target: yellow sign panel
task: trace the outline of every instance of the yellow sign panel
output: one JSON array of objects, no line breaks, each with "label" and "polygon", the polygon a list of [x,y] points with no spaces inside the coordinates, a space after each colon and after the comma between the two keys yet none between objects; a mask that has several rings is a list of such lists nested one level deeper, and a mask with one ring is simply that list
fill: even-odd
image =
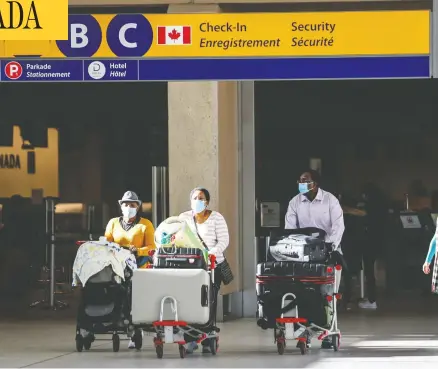
[{"label": "yellow sign panel", "polygon": [[43,57],[94,57],[98,58],[135,57],[173,58],[178,57],[247,57],[316,56],[391,55],[430,54],[430,11],[376,11],[372,12],[289,13],[191,14],[153,14],[149,15],[133,14],[105,15],[71,15],[69,21],[69,41],[42,42],[38,45],[26,43],[21,44],[6,42],[0,50],[5,58],[17,55],[39,55]]},{"label": "yellow sign panel", "polygon": [[19,126],[14,126],[13,147],[0,146],[0,198],[7,198],[16,195],[20,195],[24,197],[32,197],[32,190],[38,189],[43,189],[43,196],[48,196],[57,197],[59,196],[58,143],[58,130],[51,128],[48,129],[48,148],[35,148],[35,173],[32,174],[28,173],[28,150],[22,149],[22,141]]},{"label": "yellow sign panel", "polygon": [[0,40],[65,40],[68,38],[68,0],[0,0]]},{"label": "yellow sign panel", "polygon": [[[429,53],[429,12],[401,12],[365,12],[309,13],[228,14],[186,16],[179,21],[183,24],[191,24],[193,29],[193,44],[189,47],[180,46],[177,51],[174,47],[154,45],[147,55],[160,57],[187,56],[208,56],[213,57],[226,56],[318,56],[353,55],[424,54]],[[169,15],[170,19],[166,19],[166,24],[173,25],[178,19],[178,15]],[[150,16],[151,23],[156,20]],[[157,21],[154,25],[159,26]]]}]

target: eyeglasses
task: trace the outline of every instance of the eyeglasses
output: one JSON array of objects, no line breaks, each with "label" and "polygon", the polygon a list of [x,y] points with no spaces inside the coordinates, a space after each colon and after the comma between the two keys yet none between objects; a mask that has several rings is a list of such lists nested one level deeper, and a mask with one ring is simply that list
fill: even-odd
[{"label": "eyeglasses", "polygon": [[303,185],[303,183],[308,184],[313,184],[314,182],[315,181],[298,180],[297,183],[298,184],[302,183]]}]

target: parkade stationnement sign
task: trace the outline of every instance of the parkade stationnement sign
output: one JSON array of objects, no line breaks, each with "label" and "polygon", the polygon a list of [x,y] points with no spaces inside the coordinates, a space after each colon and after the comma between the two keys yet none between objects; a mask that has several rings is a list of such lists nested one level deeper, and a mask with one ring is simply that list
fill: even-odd
[{"label": "parkade stationnement sign", "polygon": [[0,56],[7,59],[18,58],[22,55],[51,59],[46,61],[17,61],[16,65],[5,59],[2,65],[2,80],[28,81],[44,79],[73,81],[94,80],[164,80],[197,79],[282,79],[319,78],[376,78],[429,77],[430,31],[430,11],[385,11],[380,12],[289,13],[203,14],[169,14],[69,15],[69,40],[33,43],[6,41],[0,49]]}]

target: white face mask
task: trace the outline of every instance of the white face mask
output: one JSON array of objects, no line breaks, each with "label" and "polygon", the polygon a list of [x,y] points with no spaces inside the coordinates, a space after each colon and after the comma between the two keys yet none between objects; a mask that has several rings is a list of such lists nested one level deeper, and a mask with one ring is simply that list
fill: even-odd
[{"label": "white face mask", "polygon": [[206,209],[206,203],[204,200],[200,200],[199,199],[195,200],[192,200],[191,207],[195,214],[198,214],[202,212]]},{"label": "white face mask", "polygon": [[128,220],[135,217],[137,213],[137,209],[135,208],[134,208],[123,206],[122,209],[123,218],[126,220]]}]

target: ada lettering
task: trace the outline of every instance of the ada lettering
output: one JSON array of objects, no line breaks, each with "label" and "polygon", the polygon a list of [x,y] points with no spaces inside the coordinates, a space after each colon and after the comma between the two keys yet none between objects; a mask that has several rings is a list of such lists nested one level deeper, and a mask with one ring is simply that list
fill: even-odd
[{"label": "ada lettering", "polygon": [[9,7],[6,6],[0,9],[0,29],[16,29],[20,28],[25,29],[42,29],[38,17],[36,6],[34,1],[32,1],[29,7],[24,8],[22,4],[18,1],[6,1],[9,5]]},{"label": "ada lettering", "polygon": [[19,155],[7,154],[0,154],[0,168],[3,169],[21,169],[21,166],[20,159]]}]

